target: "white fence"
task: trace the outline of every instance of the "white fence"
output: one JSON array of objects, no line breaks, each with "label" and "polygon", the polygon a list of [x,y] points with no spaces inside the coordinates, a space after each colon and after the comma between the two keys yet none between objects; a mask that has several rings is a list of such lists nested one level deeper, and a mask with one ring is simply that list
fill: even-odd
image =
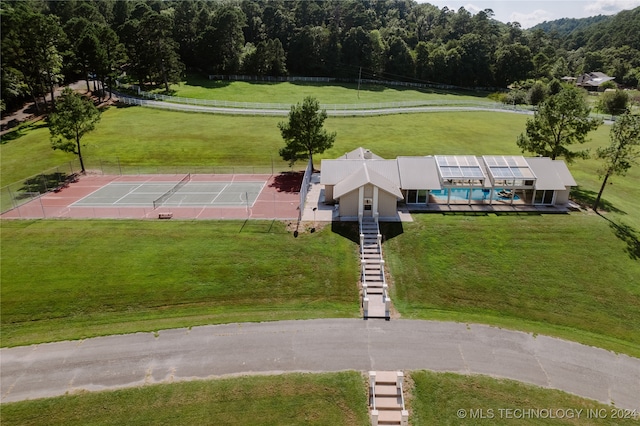
[{"label": "white fence", "polygon": [[[403,113],[411,113],[445,111],[492,110],[526,112],[532,109],[527,106],[513,106],[495,102],[466,100],[428,100],[426,101],[412,101],[377,103],[349,104],[320,104],[321,108],[327,111],[329,116],[370,116]],[[121,102],[127,104],[173,110],[223,114],[284,116],[289,113],[291,105],[282,103],[257,103],[211,100],[175,97],[145,92],[139,94],[151,99],[143,99],[114,92]]]}]

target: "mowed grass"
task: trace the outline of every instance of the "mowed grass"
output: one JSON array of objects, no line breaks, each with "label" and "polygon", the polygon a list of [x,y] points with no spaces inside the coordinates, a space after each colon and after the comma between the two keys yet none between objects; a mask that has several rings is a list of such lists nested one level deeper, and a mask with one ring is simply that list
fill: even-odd
[{"label": "mowed grass", "polygon": [[[365,425],[370,424],[367,403],[367,383],[357,371],[327,374],[290,374],[275,376],[260,376],[154,385],[137,388],[74,395],[3,404],[0,414],[0,422],[4,425],[39,425],[46,421],[48,425],[134,425],[142,424],[201,425]],[[513,381],[482,376],[471,376],[423,371],[408,372],[405,383],[406,403],[410,413],[410,423],[415,426],[439,424],[568,424],[637,424],[637,420],[612,420],[614,414],[632,413],[559,391],[542,388]],[[552,410],[554,419],[534,418],[522,418],[522,409],[539,410]],[[466,417],[462,418],[458,410],[464,410]]]},{"label": "mowed grass", "polygon": [[297,239],[279,222],[253,222],[221,221],[174,221],[165,222],[105,220],[101,221],[3,221],[1,248],[1,346],[13,346],[102,335],[220,323],[332,317],[355,317],[359,315],[357,280],[358,269],[355,243],[326,228],[313,233],[301,233]]},{"label": "mowed grass", "polygon": [[[289,169],[288,163],[281,160],[278,151],[284,144],[277,126],[286,117],[247,117],[165,111],[139,107],[111,108],[103,112],[101,120],[95,130],[83,138],[83,152],[88,168],[100,169],[100,160],[113,161],[116,157],[124,168],[134,172],[137,166],[182,167],[217,166],[261,166],[274,164],[275,171]],[[425,155],[437,153],[519,153],[515,141],[525,124],[525,117],[518,114],[479,112],[433,113],[354,118],[329,118],[326,122],[326,129],[338,133],[334,147],[323,154],[314,156],[319,166],[321,158],[334,158],[360,146],[368,147],[385,158],[394,158],[399,155]],[[1,177],[3,185],[18,181],[47,169],[75,159],[74,155],[51,150],[48,127],[41,127],[27,132],[21,137],[0,145]],[[301,162],[297,167],[305,167]]]},{"label": "mowed grass", "polygon": [[625,243],[614,236],[606,221],[593,214],[547,215],[495,215],[477,216],[426,214],[414,214],[414,223],[388,224],[383,227],[383,234],[399,234],[387,240],[384,246],[388,267],[393,278],[392,299],[396,308],[404,318],[447,320],[484,323],[565,338],[592,345],[640,356],[640,262],[627,256]]},{"label": "mowed grass", "polygon": [[[394,86],[388,86],[368,84],[361,84],[358,91],[358,83],[269,82],[214,81],[194,76],[190,76],[186,81],[170,86],[172,96],[190,98],[255,103],[275,103],[294,104],[301,101],[305,96],[313,96],[322,104],[339,104],[362,105],[374,103],[405,102],[405,101],[420,102],[441,101],[447,103],[454,103],[462,101],[490,101],[487,97],[488,93],[468,90],[453,91],[434,89],[422,89]],[[159,89],[158,93],[165,93]]]},{"label": "mowed grass", "polygon": [[410,411],[410,421],[413,426],[431,425],[478,424],[505,425],[577,425],[590,424],[599,425],[624,424],[637,425],[639,421],[631,419],[619,419],[620,416],[633,415],[632,411],[621,410],[557,390],[546,389],[509,380],[492,378],[484,376],[467,376],[448,373],[437,373],[426,371],[415,371],[410,374],[412,386],[408,407]]},{"label": "mowed grass", "polygon": [[156,385],[113,391],[90,393],[4,404],[0,413],[0,422],[4,425],[79,425],[211,425],[324,425],[365,426],[370,423],[367,408],[367,394],[362,375],[356,371],[326,374],[292,374],[273,376],[262,376]]}]

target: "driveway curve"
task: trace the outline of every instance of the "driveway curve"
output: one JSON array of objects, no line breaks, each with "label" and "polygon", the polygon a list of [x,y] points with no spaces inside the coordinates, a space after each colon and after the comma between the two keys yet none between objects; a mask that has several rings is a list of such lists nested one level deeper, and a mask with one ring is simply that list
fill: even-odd
[{"label": "driveway curve", "polygon": [[347,370],[410,370],[423,369],[500,377],[561,390],[623,408],[640,410],[640,359],[560,339],[474,324],[411,320],[390,321],[346,319],[310,320],[230,324],[166,330],[155,333],[139,333],[0,349],[1,401],[6,402],[55,396],[76,392],[115,389],[149,384],[237,375],[274,374],[285,372],[325,372]]}]

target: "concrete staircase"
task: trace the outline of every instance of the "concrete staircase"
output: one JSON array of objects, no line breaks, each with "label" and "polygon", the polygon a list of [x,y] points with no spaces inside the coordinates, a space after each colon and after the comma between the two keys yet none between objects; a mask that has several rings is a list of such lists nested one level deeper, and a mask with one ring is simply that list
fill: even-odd
[{"label": "concrete staircase", "polygon": [[362,299],[362,303],[364,314],[364,318],[384,318],[388,320],[390,317],[390,309],[391,301],[389,297],[384,270],[384,262],[382,254],[382,237],[380,233],[377,218],[371,218],[359,217],[360,233],[361,279],[363,291]]},{"label": "concrete staircase", "polygon": [[403,426],[408,426],[408,412],[405,408],[403,393],[403,381],[404,377],[402,372],[390,371],[369,371],[369,377],[370,413],[372,426],[394,425]]}]

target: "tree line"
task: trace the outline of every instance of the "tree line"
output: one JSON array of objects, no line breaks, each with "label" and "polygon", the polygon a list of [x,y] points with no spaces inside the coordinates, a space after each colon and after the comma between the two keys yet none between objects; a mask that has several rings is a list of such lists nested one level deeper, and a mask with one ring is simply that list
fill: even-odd
[{"label": "tree line", "polygon": [[567,31],[523,30],[517,22],[504,24],[494,19],[490,8],[473,14],[463,8],[452,10],[410,0],[323,0],[239,0],[217,1],[190,0],[140,1],[107,0],[25,1],[3,0],[1,4],[2,32],[2,107],[11,107],[29,97],[38,104],[46,105],[45,96],[51,97],[55,86],[63,82],[87,78],[99,93],[124,73],[135,83],[168,87],[184,78],[185,72],[208,74],[293,75],[400,80],[438,83],[469,87],[504,87],[520,80],[546,80],[593,71],[603,71],[615,76],[617,82],[636,87],[640,78],[640,45],[637,32],[640,16],[640,8],[605,19]]}]

